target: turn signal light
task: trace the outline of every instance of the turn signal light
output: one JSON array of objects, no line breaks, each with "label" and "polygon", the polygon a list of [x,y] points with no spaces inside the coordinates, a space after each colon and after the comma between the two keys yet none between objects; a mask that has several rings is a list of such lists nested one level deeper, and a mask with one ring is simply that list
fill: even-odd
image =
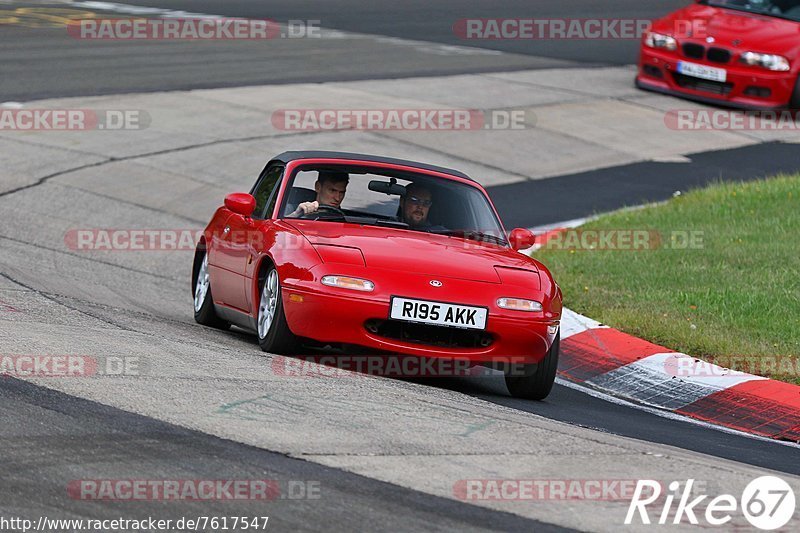
[{"label": "turn signal light", "polygon": [[370,292],[374,290],[374,283],[368,280],[357,278],[333,275],[324,276],[321,281],[324,285],[329,286],[360,291],[366,292]]},{"label": "turn signal light", "polygon": [[537,301],[513,298],[499,298],[497,301],[497,306],[504,309],[532,312],[541,312],[543,308],[542,304]]}]

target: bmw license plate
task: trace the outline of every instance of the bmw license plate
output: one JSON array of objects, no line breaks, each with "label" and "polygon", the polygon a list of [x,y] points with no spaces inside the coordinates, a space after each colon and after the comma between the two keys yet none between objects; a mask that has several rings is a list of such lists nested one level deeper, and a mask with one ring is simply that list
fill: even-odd
[{"label": "bmw license plate", "polygon": [[471,329],[485,329],[488,312],[488,308],[467,306],[440,302],[392,297],[391,302],[390,318],[404,321]]},{"label": "bmw license plate", "polygon": [[724,69],[707,66],[689,62],[679,61],[677,67],[678,72],[682,74],[702,79],[724,83],[727,78],[727,71]]}]

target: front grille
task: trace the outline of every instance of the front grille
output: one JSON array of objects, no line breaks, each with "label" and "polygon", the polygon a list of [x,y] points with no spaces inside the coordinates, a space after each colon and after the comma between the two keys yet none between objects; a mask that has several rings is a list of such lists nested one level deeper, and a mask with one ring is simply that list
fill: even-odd
[{"label": "front grille", "polygon": [[484,348],[490,346],[494,339],[490,334],[480,330],[461,329],[441,326],[410,323],[394,320],[379,320],[375,319],[365,322],[365,328],[369,332],[386,338],[398,340],[409,343],[448,348]]},{"label": "front grille", "polygon": [[698,44],[692,43],[684,43],[682,46],[684,56],[695,59],[703,59],[705,51],[704,46]]},{"label": "front grille", "polygon": [[712,93],[718,95],[727,95],[733,90],[733,83],[724,83],[701,79],[674,72],[673,76],[677,85],[682,88],[695,90]]},{"label": "front grille", "polygon": [[731,58],[731,52],[725,49],[712,47],[708,49],[707,54],[707,59],[712,62],[721,63],[728,63]]}]

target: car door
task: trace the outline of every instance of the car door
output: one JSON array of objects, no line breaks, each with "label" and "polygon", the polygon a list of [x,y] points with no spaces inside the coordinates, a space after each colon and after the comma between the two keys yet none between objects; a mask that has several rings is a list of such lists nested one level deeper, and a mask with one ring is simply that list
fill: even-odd
[{"label": "car door", "polygon": [[267,247],[267,241],[272,234],[274,221],[272,217],[284,173],[284,165],[274,164],[265,170],[251,193],[256,199],[256,208],[243,239],[244,251],[244,257],[242,262],[243,292],[243,302],[245,311],[252,312],[258,304],[258,301],[253,301],[254,289],[254,279],[258,274],[255,270],[257,263],[257,259]]},{"label": "car door", "polygon": [[256,206],[251,217],[245,217],[236,213],[229,214],[216,241],[215,267],[221,270],[222,276],[217,276],[218,281],[214,281],[215,299],[219,303],[244,313],[250,313],[251,299],[249,295],[248,268],[254,259],[252,252],[254,239],[258,239],[266,220],[264,215],[274,195],[283,172],[283,166],[273,165],[263,171],[250,193],[256,200]]}]

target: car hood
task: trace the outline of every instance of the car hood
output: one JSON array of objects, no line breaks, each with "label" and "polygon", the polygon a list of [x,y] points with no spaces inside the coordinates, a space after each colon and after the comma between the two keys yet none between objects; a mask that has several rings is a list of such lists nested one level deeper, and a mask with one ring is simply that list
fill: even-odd
[{"label": "car hood", "polygon": [[525,271],[538,272],[537,264],[529,258],[511,249],[458,238],[390,228],[382,228],[334,222],[323,222],[292,220],[290,224],[303,234],[314,245],[340,246],[360,249],[367,268],[416,273],[444,278],[460,279],[490,283],[501,283],[496,267],[508,267]]},{"label": "car hood", "polygon": [[[742,52],[749,51],[783,54],[789,54],[797,50],[800,39],[800,23],[775,17],[753,14],[735,10],[695,4],[675,12],[657,21],[653,26],[654,31],[676,35],[680,41],[686,38],[685,29],[691,27],[695,29],[692,39],[703,40],[708,35],[715,39],[715,45],[736,49]],[[698,31],[704,27],[697,25],[697,20],[705,25],[705,32]],[[695,21],[693,26],[685,21]]]}]

